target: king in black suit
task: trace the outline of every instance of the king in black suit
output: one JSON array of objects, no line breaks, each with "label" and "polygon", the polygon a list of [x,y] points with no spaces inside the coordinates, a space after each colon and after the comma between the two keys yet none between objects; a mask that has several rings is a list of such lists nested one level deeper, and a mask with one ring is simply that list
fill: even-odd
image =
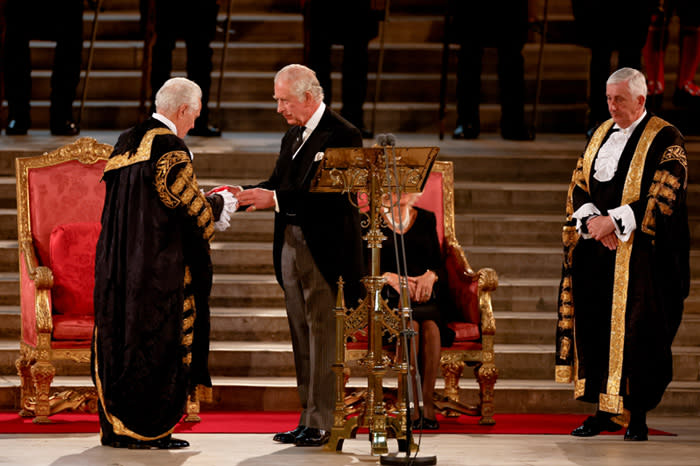
[{"label": "king in black suit", "polygon": [[275,435],[274,440],[299,446],[318,446],[327,442],[333,421],[335,377],[331,369],[334,359],[335,331],[334,308],[338,278],[343,277],[348,302],[353,303],[359,295],[359,283],[363,270],[360,225],[357,211],[343,194],[309,192],[311,181],[326,149],[332,147],[362,147],[360,131],[323,104],[323,92],[313,71],[303,65],[288,65],[275,76],[274,96],[278,104],[278,111],[292,126],[283,137],[279,157],[269,179],[237,193],[238,201],[250,211],[267,208],[276,209],[273,252],[276,277],[285,292],[287,312],[292,339],[299,395],[303,409],[298,426],[293,430]]}]

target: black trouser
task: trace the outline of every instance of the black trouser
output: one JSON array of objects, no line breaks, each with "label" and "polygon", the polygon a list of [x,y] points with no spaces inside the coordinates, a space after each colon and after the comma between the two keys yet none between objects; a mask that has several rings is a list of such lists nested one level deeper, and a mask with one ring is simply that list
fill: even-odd
[{"label": "black trouser", "polygon": [[186,69],[188,78],[198,84],[202,91],[202,108],[198,122],[205,125],[208,121],[208,104],[210,96],[212,63],[213,52],[210,45],[215,35],[218,6],[216,0],[156,0],[155,28],[156,40],[153,48],[151,83],[154,102],[155,95],[160,88],[170,77],[172,69],[172,53],[177,39],[181,38],[185,40],[187,59]]},{"label": "black trouser", "polygon": [[72,119],[72,105],[80,78],[82,46],[82,26],[83,0],[63,0],[59,2],[48,0],[8,0],[6,12],[5,65],[5,95],[8,101],[9,119],[29,120],[31,92],[31,68],[29,44],[30,39],[35,37],[56,41],[51,81],[51,121],[58,123]]},{"label": "black trouser", "polygon": [[[505,41],[497,46],[498,56],[497,70],[499,85],[499,98],[501,105],[501,128],[506,130],[522,126],[524,121],[525,86],[524,79],[524,60],[522,56],[522,44],[517,41]],[[484,48],[482,44],[472,41],[462,41],[460,48],[457,75],[457,101],[458,125],[470,124],[479,127],[479,108],[481,93],[482,58]]]}]

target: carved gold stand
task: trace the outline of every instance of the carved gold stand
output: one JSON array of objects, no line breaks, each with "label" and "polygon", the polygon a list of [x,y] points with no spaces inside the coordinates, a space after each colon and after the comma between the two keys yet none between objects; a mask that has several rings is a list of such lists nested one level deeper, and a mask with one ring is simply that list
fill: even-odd
[{"label": "carved gold stand", "polygon": [[[390,434],[398,440],[400,450],[417,450],[416,444],[407,445],[406,433],[407,411],[403,396],[399,396],[395,416],[387,416],[383,398],[383,381],[391,362],[382,352],[382,336],[385,332],[396,337],[401,329],[401,314],[390,309],[380,294],[385,282],[380,272],[380,248],[385,237],[381,234],[382,218],[380,213],[382,195],[398,188],[404,193],[420,192],[438,152],[438,148],[376,148],[328,149],[312,183],[312,192],[346,192],[352,203],[357,206],[363,216],[362,227],[368,229],[365,239],[371,251],[371,275],[362,279],[367,295],[355,309],[345,307],[342,278],[339,283],[335,312],[336,318],[336,361],[333,368],[336,378],[336,394],[334,420],[330,440],[324,449],[341,451],[344,438],[354,438],[358,427],[369,428],[372,455],[388,453],[387,438]],[[367,372],[368,388],[364,411],[355,417],[347,418],[345,408],[346,341],[365,326],[368,330],[368,347],[362,363]],[[405,389],[408,367],[407,361],[401,361],[392,368],[398,371],[400,395]],[[368,205],[360,206],[355,203],[353,194],[366,193]]]}]

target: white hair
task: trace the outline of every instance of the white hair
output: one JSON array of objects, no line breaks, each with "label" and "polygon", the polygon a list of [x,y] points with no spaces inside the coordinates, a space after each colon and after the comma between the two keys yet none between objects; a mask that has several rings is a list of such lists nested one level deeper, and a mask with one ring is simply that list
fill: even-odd
[{"label": "white hair", "polygon": [[633,97],[642,96],[647,97],[647,91],[646,78],[641,72],[633,68],[625,67],[614,72],[608,79],[606,84],[614,84],[626,82]]},{"label": "white hair", "polygon": [[275,84],[281,80],[290,84],[290,90],[300,101],[304,99],[304,93],[309,92],[314,100],[320,103],[324,98],[324,92],[318,80],[314,71],[307,67],[299,64],[290,64],[278,71],[274,79]]},{"label": "white hair", "polygon": [[169,78],[156,93],[155,100],[156,111],[159,113],[171,113],[177,110],[182,104],[187,104],[190,112],[196,111],[201,103],[202,92],[200,86],[188,79],[181,77]]}]

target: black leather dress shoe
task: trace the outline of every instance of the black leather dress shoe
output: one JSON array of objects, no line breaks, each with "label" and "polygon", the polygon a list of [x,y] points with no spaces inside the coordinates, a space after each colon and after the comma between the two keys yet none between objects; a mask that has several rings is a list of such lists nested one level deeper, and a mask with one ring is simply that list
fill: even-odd
[{"label": "black leather dress shoe", "polygon": [[475,139],[479,136],[480,130],[480,124],[468,123],[466,124],[459,124],[455,129],[453,133],[453,139]]},{"label": "black leather dress shoe", "polygon": [[648,428],[646,424],[636,424],[630,423],[626,431],[624,436],[624,440],[629,441],[648,441]]},{"label": "black leather dress shoe", "polygon": [[273,436],[273,440],[281,443],[290,444],[295,443],[296,438],[306,427],[302,425],[298,425],[295,429],[289,431],[277,433]]},{"label": "black leather dress shoe", "polygon": [[169,436],[162,439],[156,440],[154,443],[157,449],[176,449],[185,448],[190,446],[189,442],[185,440],[174,438]]},{"label": "black leather dress shoe", "polygon": [[327,443],[330,437],[330,432],[325,430],[321,429],[306,427],[296,438],[294,442],[296,446],[304,447],[309,446],[321,446]]},{"label": "black leather dress shoe", "polygon": [[168,436],[161,439],[149,441],[142,441],[134,439],[129,439],[122,437],[107,444],[116,448],[141,449],[177,449],[189,447],[191,445],[186,441]]},{"label": "black leather dress shoe", "polygon": [[6,135],[26,135],[28,131],[30,124],[28,120],[15,119],[11,119],[8,124],[6,128]]},{"label": "black leather dress shoe", "polygon": [[188,132],[188,135],[192,136],[209,137],[220,137],[222,133],[220,129],[214,126],[210,126],[206,125],[197,125]]},{"label": "black leather dress shoe", "polygon": [[615,432],[620,430],[622,426],[608,419],[604,419],[594,416],[589,416],[580,426],[574,429],[571,433],[572,436],[583,437],[590,437],[598,435],[602,432]]},{"label": "black leather dress shoe", "polygon": [[60,122],[52,122],[50,128],[51,134],[58,136],[71,136],[79,134],[80,130],[78,125],[74,122],[70,120],[65,120]]}]

